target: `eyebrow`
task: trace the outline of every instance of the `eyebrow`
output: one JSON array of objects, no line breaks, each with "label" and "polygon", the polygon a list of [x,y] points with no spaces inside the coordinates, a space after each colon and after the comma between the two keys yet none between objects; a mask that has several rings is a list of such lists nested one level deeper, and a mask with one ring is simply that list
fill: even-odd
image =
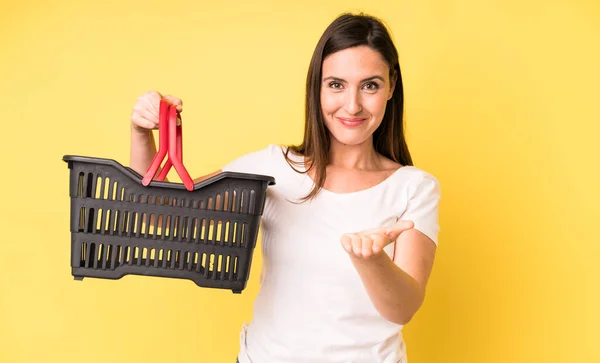
[{"label": "eyebrow", "polygon": [[[330,76],[325,78],[322,80],[324,81],[330,80],[342,83],[348,83],[344,79],[336,77]],[[385,83],[385,81],[383,77],[376,75],[378,76],[374,76],[361,80],[361,82],[365,82],[377,79]]]}]

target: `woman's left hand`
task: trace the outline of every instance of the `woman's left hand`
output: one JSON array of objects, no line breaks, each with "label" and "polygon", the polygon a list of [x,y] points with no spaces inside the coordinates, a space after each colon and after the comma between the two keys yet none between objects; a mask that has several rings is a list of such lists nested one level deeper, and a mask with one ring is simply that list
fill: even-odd
[{"label": "woman's left hand", "polygon": [[384,247],[395,241],[401,233],[414,227],[414,222],[406,220],[402,220],[391,226],[378,228],[356,233],[350,233],[344,234],[341,238],[341,243],[343,247],[349,254],[359,258],[365,259],[377,256],[382,251]]}]

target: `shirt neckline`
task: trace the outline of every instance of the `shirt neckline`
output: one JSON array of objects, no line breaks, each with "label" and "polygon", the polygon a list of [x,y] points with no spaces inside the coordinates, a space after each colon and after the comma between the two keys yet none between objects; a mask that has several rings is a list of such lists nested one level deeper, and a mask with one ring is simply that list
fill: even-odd
[{"label": "shirt neckline", "polygon": [[[360,195],[367,194],[383,187],[390,182],[390,180],[395,178],[395,176],[401,173],[406,169],[412,167],[409,165],[403,165],[397,169],[391,174],[380,182],[370,187],[356,191],[350,192],[335,192],[325,188],[321,188],[319,192],[324,194],[331,195],[337,197],[347,197]],[[305,165],[306,158],[304,156],[300,156],[300,160],[302,164],[302,170],[309,182],[311,190],[317,185],[312,178],[307,172]]]}]

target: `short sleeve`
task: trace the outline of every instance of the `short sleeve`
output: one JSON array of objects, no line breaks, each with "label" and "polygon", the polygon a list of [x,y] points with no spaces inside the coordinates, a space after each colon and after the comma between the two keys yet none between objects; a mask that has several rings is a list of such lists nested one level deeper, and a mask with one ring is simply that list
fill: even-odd
[{"label": "short sleeve", "polygon": [[417,183],[410,187],[408,193],[408,202],[405,210],[399,218],[403,220],[411,220],[414,224],[414,228],[418,230],[427,236],[438,246],[439,220],[439,202],[441,198],[441,189],[438,180],[430,174],[424,173]]},{"label": "short sleeve", "polygon": [[241,156],[231,161],[220,169],[225,172],[227,171],[252,174],[271,175],[273,171],[272,169],[276,155],[277,150],[279,150],[278,145],[269,145],[262,149],[251,152]]}]

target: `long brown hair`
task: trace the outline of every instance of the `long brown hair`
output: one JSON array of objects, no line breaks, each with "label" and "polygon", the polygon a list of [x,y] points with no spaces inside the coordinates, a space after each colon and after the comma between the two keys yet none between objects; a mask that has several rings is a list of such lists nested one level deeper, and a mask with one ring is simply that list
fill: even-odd
[{"label": "long brown hair", "polygon": [[323,187],[326,175],[326,168],[329,162],[330,135],[325,126],[320,100],[322,77],[322,62],[329,55],[348,48],[365,45],[380,53],[389,66],[390,70],[390,80],[396,82],[392,97],[388,100],[382,123],[375,131],[373,135],[373,142],[376,152],[402,165],[413,165],[404,135],[403,114],[404,101],[402,81],[397,50],[384,24],[377,18],[367,15],[342,14],[328,26],[318,42],[313,54],[307,76],[305,102],[305,125],[303,142],[299,145],[289,145],[284,155],[290,165],[298,163],[290,159],[289,153],[303,156],[310,161],[310,167],[306,168],[306,172],[315,167],[315,186],[311,192],[301,200],[305,201],[314,198]]}]

